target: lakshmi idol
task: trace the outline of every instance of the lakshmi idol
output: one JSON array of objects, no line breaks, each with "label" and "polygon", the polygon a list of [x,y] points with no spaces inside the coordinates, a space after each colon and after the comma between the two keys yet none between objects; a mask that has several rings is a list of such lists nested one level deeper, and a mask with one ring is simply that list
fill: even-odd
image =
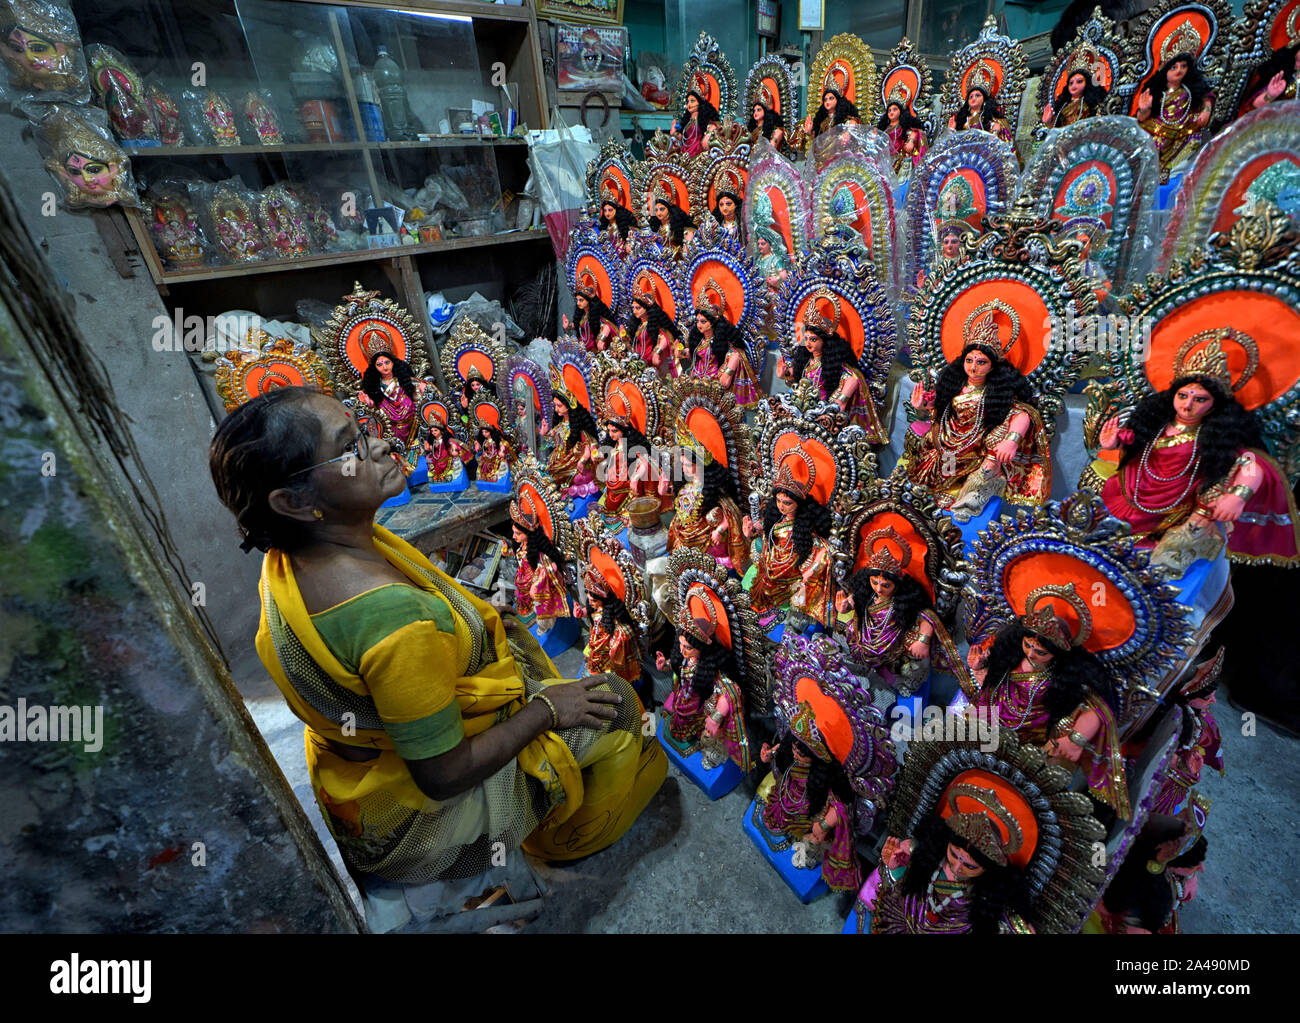
[{"label": "lakshmi idol", "polygon": [[553,400],[553,414],[549,428],[543,432],[549,436],[553,447],[547,465],[548,474],[563,496],[580,498],[595,495],[600,490],[596,480],[595,467],[599,457],[599,431],[590,413],[573,395],[555,389]]},{"label": "lakshmi idol", "polygon": [[402,462],[403,471],[409,476],[419,456],[419,450],[416,444],[418,425],[415,402],[427,389],[426,382],[414,380],[409,363],[383,350],[371,354],[368,367],[362,377],[358,398],[363,404],[384,414],[392,427],[395,438],[406,446],[407,458]]},{"label": "lakshmi idol", "polygon": [[1100,491],[1110,513],[1127,522],[1143,543],[1158,543],[1154,559],[1183,569],[1196,557],[1215,557],[1223,544],[1217,523],[1232,526],[1226,543],[1232,559],[1288,565],[1300,562],[1300,534],[1294,501],[1284,473],[1263,450],[1257,419],[1232,396],[1249,379],[1247,373],[1235,386],[1219,339],[1250,341],[1230,328],[1215,328],[1193,338],[1193,342],[1210,335],[1209,341],[1175,363],[1171,386],[1142,400],[1123,424],[1117,416],[1102,425],[1100,447],[1120,452],[1119,466]]},{"label": "lakshmi idol", "polygon": [[977,129],[987,132],[1009,143],[1014,143],[1014,133],[1000,105],[987,88],[982,85],[976,85],[968,90],[964,104],[949,119],[949,130],[958,131]]},{"label": "lakshmi idol", "polygon": [[[674,500],[674,514],[669,527],[668,546],[669,551],[682,547],[699,550],[714,557],[724,568],[743,576],[750,563],[735,483],[726,466],[719,462],[685,430],[684,424],[679,423],[676,438],[681,454],[682,472],[685,480]],[[666,477],[658,484],[661,495],[669,495],[669,481]]]},{"label": "lakshmi idol", "polygon": [[612,240],[615,251],[626,259],[630,249],[630,237],[640,226],[634,213],[612,199],[606,198],[600,205],[597,227]]},{"label": "lakshmi idol", "polygon": [[1065,84],[1055,98],[1045,106],[1041,120],[1042,124],[1050,128],[1064,127],[1086,118],[1100,114],[1108,93],[1104,87],[1093,84],[1091,72],[1087,67],[1077,67],[1070,71]]},{"label": "lakshmi idol", "polygon": [[[905,698],[923,684],[930,671],[933,647],[938,647],[937,654],[949,668],[960,669],[961,660],[952,639],[921,585],[904,570],[906,566],[887,546],[882,545],[872,553],[867,565],[848,579],[848,592],[837,595],[837,611],[851,616],[846,635],[852,657],[858,664],[878,673],[889,687]],[[910,548],[902,546],[905,557],[910,558]],[[871,544],[874,537],[868,537],[865,542]]]},{"label": "lakshmi idol", "polygon": [[[746,515],[743,525],[747,536],[761,536],[761,549],[756,559],[750,595],[751,607],[765,624],[770,624],[786,606],[825,626],[831,622],[833,593],[831,556],[825,537],[829,534],[830,511],[809,494],[816,469],[812,457],[797,447],[784,457],[774,481],[761,526]],[[807,481],[799,479],[791,468],[794,460],[802,460],[807,470]]]},{"label": "lakshmi idol", "polygon": [[675,259],[681,259],[685,247],[695,235],[697,227],[695,220],[683,209],[673,201],[671,196],[662,191],[657,191],[654,199],[650,224],[652,232],[662,243],[665,250]]},{"label": "lakshmi idol", "polygon": [[747,774],[753,767],[741,689],[735,680],[738,674],[731,651],[717,636],[717,623],[705,618],[689,618],[689,608],[684,605],[678,624],[678,648],[669,660],[659,651],[655,666],[661,671],[672,670],[673,688],[663,706],[668,718],[663,736],[678,753],[686,757],[699,749],[704,770],[714,770],[729,760]]},{"label": "lakshmi idol", "polygon": [[1201,131],[1208,126],[1213,112],[1214,97],[1209,85],[1195,65],[1195,55],[1185,52],[1171,57],[1150,79],[1139,95],[1135,112],[1139,125],[1153,137],[1159,156],[1162,180],[1166,180],[1170,170],[1177,162],[1189,145],[1199,141]]},{"label": "lakshmi idol", "polygon": [[631,312],[625,330],[630,337],[634,354],[648,365],[652,366],[661,377],[674,377],[678,375],[678,367],[673,348],[680,338],[677,326],[662,308],[647,295],[639,294],[630,299]]},{"label": "lakshmi idol", "polygon": [[714,127],[720,123],[719,111],[694,87],[688,92],[685,102],[686,116],[685,122],[675,119],[670,129],[670,135],[677,140],[688,157],[698,156],[708,144]]},{"label": "lakshmi idol", "polygon": [[853,812],[856,796],[843,766],[829,748],[816,723],[812,705],[801,701],[777,747],[764,743],[758,755],[763,763],[772,765],[771,781],[760,787],[762,825],[769,833],[808,843],[813,860],[821,859],[823,881],[834,891],[854,890],[863,883],[855,846],[856,839]]},{"label": "lakshmi idol", "polygon": [[488,423],[480,423],[474,431],[473,441],[477,464],[477,479],[481,482],[499,484],[508,479],[510,469],[517,456],[515,449],[498,426]]},{"label": "lakshmi idol", "polygon": [[[849,424],[863,427],[871,444],[886,444],[888,440],[857,357],[851,345],[838,330],[840,315],[840,298],[827,291],[819,291],[812,299],[799,330],[798,346],[789,364],[783,358],[777,370],[792,387],[805,378],[813,383],[822,399],[836,404],[849,416]],[[821,310],[821,302],[828,302],[833,312],[830,319]]]},{"label": "lakshmi idol", "polygon": [[816,112],[807,115],[802,125],[804,134],[811,138],[816,138],[829,131],[842,125],[861,125],[860,115],[855,105],[836,89],[827,87],[823,89],[821,101]]},{"label": "lakshmi idol", "polygon": [[753,144],[761,134],[778,152],[783,149],[785,141],[785,130],[782,116],[764,103],[755,101],[745,126]]},{"label": "lakshmi idol", "polygon": [[589,607],[575,609],[575,618],[591,617],[591,626],[587,644],[584,651],[586,675],[612,673],[623,679],[640,694],[643,689],[639,630],[624,601],[615,594],[603,574],[592,566],[588,566],[583,577]]},{"label": "lakshmi idol", "polygon": [[894,174],[902,179],[910,175],[911,171],[920,165],[926,151],[925,131],[922,124],[901,100],[890,97],[885,112],[877,123],[877,128],[885,134],[889,141]]},{"label": "lakshmi idol", "polygon": [[[425,430],[422,445],[429,483],[434,485],[454,483],[465,476],[464,462],[468,460],[470,454],[452,432],[447,425],[440,420],[434,420]],[[467,477],[464,486],[468,486]]]},{"label": "lakshmi idol", "polygon": [[[1079,766],[1085,774],[1093,801],[1109,808],[1107,816],[1132,817],[1114,707],[1113,687],[1098,659],[1081,645],[1092,625],[1087,608],[1069,585],[1040,587],[1026,598],[1026,613],[985,642],[971,647],[967,658],[976,693],[970,704],[996,721],[999,727],[1015,732],[1023,745],[1042,746],[1051,761]],[[1075,637],[1068,622],[1057,615],[1047,596],[1064,596],[1081,618],[1080,637]]]},{"label": "lakshmi idol", "polygon": [[715,230],[728,235],[735,240],[743,247],[747,242],[745,226],[740,212],[743,201],[743,196],[738,182],[734,182],[717,191],[715,205],[711,212]]},{"label": "lakshmi idol", "polygon": [[609,525],[617,529],[625,524],[625,505],[630,498],[641,496],[657,496],[666,511],[667,502],[659,494],[659,482],[650,463],[655,451],[654,445],[637,427],[632,418],[630,406],[621,394],[614,393],[606,400],[605,443],[611,448],[606,467],[604,492],[597,505]]},{"label": "lakshmi idol", "polygon": [[1221,734],[1211,708],[1216,701],[1216,691],[1225,653],[1222,646],[1216,655],[1201,665],[1189,680],[1181,686],[1175,701],[1182,718],[1179,737],[1172,761],[1164,772],[1164,779],[1153,801],[1152,812],[1175,815],[1183,811],[1206,765],[1222,774],[1224,770],[1224,761],[1221,750]]},{"label": "lakshmi idol", "polygon": [[953,518],[961,523],[980,513],[993,496],[1002,495],[1012,504],[1041,504],[1049,497],[1051,486],[1048,440],[1032,389],[1024,376],[1004,356],[992,311],[967,323],[963,351],[940,372],[933,391],[918,385],[911,398],[915,408],[931,412],[931,428],[923,436],[915,453],[909,453],[899,465],[913,483],[931,492],[940,508],[951,508]]},{"label": "lakshmi idol", "polygon": [[601,298],[593,280],[581,282],[575,292],[576,320],[571,322],[566,313],[563,317],[564,330],[576,330],[578,338],[588,352],[605,351],[618,336],[619,331],[614,314]]},{"label": "lakshmi idol", "polygon": [[535,623],[539,632],[548,632],[558,618],[571,616],[563,572],[565,562],[562,554],[547,534],[535,515],[512,501],[510,511],[517,563],[515,607],[517,615],[530,629]]},{"label": "lakshmi idol", "polygon": [[742,332],[725,317],[723,306],[703,295],[697,299],[694,323],[687,337],[687,348],[691,375],[716,381],[734,395],[738,407],[742,409],[754,408],[762,397]]}]

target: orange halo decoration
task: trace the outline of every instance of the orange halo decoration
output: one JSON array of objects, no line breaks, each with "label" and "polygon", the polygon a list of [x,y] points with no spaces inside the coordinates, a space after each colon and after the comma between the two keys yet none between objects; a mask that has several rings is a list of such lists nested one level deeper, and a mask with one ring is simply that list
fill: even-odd
[{"label": "orange halo decoration", "polygon": [[787,471],[807,489],[807,494],[823,506],[828,505],[835,490],[838,469],[834,455],[821,441],[815,438],[801,436],[797,431],[778,432],[772,443],[772,465],[776,467],[778,476]]},{"label": "orange halo decoration", "polygon": [[629,300],[641,296],[649,299],[661,308],[671,320],[676,321],[678,317],[677,304],[672,284],[661,270],[643,266],[636,274],[631,283],[631,289],[629,293]]},{"label": "orange halo decoration", "polygon": [[328,321],[312,331],[318,349],[330,363],[337,385],[349,395],[355,392],[374,355],[382,351],[409,363],[414,377],[422,377],[428,369],[422,356],[423,337],[418,325],[406,310],[390,299],[381,299],[379,291],[365,291],[358,282],[334,309]]},{"label": "orange halo decoration", "polygon": [[[1135,115],[1141,94],[1153,77],[1168,60],[1180,53],[1190,52],[1196,60],[1200,59],[1215,29],[1205,15],[1194,9],[1186,9],[1168,19],[1155,30],[1146,41],[1143,53],[1151,55],[1153,62],[1150,72],[1138,84],[1133,93],[1129,113]],[[1220,24],[1217,31],[1222,32],[1229,26]]]},{"label": "orange halo decoration", "polygon": [[798,307],[795,316],[795,323],[799,325],[811,323],[825,327],[838,333],[846,339],[857,357],[861,359],[865,344],[865,328],[860,314],[849,300],[827,288],[821,288],[807,297]]},{"label": "orange halo decoration", "polygon": [[555,525],[549,505],[533,480],[519,480],[517,504],[520,511],[537,522],[549,539],[556,541]]},{"label": "orange halo decoration", "polygon": [[1039,827],[1036,815],[1022,793],[998,775],[982,769],[972,769],[958,774],[949,784],[939,802],[938,813],[946,821],[956,814],[981,814],[989,819],[1007,862],[1021,871],[1025,869],[1037,848],[1039,837]]},{"label": "orange halo decoration", "polygon": [[867,568],[874,554],[882,549],[888,551],[900,565],[900,571],[915,580],[934,601],[935,597],[934,587],[925,570],[929,547],[913,525],[905,516],[893,511],[882,511],[860,525],[855,540],[857,547],[853,572]]},{"label": "orange halo decoration", "polygon": [[724,430],[716,416],[706,408],[697,406],[688,411],[685,420],[686,429],[692,438],[708,452],[712,460],[729,468]]},{"label": "orange halo decoration", "polygon": [[995,277],[979,281],[960,293],[943,313],[941,331],[943,354],[948,361],[959,358],[976,324],[990,314],[996,324],[1003,356],[1024,375],[1028,375],[1041,364],[1049,350],[1052,340],[1048,305],[1030,284],[1010,278]]},{"label": "orange halo decoration", "polygon": [[714,628],[714,639],[730,649],[732,648],[732,638],[730,622],[725,606],[716,593],[705,584],[697,582],[689,587],[684,604],[683,618],[691,620],[707,620]]},{"label": "orange halo decoration", "polygon": [[818,732],[828,750],[842,764],[852,751],[854,739],[853,726],[840,703],[825,693],[815,678],[803,675],[795,680],[795,697],[798,704],[807,704],[811,710]]},{"label": "orange halo decoration", "polygon": [[647,432],[648,408],[645,396],[640,387],[635,381],[625,379],[613,378],[608,384],[605,397],[605,410],[608,417],[618,419],[625,418],[631,421],[632,425],[643,434]]},{"label": "orange halo decoration", "polygon": [[[1005,569],[1002,579],[1002,589],[1008,605],[1018,616],[1026,614],[1033,602],[1038,610],[1049,603],[1055,614],[1067,622],[1076,641],[1082,634],[1084,647],[1094,653],[1118,648],[1131,638],[1138,627],[1135,610],[1121,589],[1110,579],[1091,565],[1072,555],[1062,552],[1040,552],[1015,558]],[[1044,594],[1044,590],[1069,587],[1073,595]]]},{"label": "orange halo decoration", "polygon": [[586,556],[589,566],[601,575],[609,588],[610,592],[620,600],[627,602],[626,581],[622,571],[612,557],[598,546],[593,544],[586,552]]}]

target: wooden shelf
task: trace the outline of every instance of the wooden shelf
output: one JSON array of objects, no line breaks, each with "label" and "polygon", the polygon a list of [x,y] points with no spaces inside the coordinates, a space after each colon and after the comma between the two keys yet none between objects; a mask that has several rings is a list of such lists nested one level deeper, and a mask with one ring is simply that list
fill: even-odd
[{"label": "wooden shelf", "polygon": [[527,146],[527,139],[521,138],[490,136],[459,135],[445,136],[430,140],[369,142],[257,144],[194,146],[152,146],[133,148],[127,143],[123,147],[131,158],[151,157],[199,157],[245,155],[262,155],[280,153],[351,153],[380,150],[450,148],[472,148],[480,146]]},{"label": "wooden shelf", "polygon": [[442,241],[331,253],[318,253],[294,259],[270,260],[226,266],[208,267],[192,270],[162,272],[162,282],[168,285],[296,270],[398,258],[404,256],[448,252],[491,246],[549,239],[549,232],[543,228],[501,234],[448,239]]}]

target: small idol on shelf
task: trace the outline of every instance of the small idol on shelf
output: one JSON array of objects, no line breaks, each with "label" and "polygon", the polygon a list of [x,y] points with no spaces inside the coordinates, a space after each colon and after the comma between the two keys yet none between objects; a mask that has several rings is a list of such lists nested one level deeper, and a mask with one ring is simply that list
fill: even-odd
[{"label": "small idol on shelf", "polygon": [[826,88],[822,90],[821,102],[815,114],[809,114],[803,121],[803,133],[810,138],[816,138],[833,129],[845,125],[861,125],[860,114],[854,104],[834,89]]},{"label": "small idol on shelf", "polygon": [[626,396],[618,390],[608,395],[601,410],[605,434],[603,440],[610,449],[605,474],[604,491],[597,505],[607,524],[616,531],[626,525],[627,502],[634,497],[657,497],[662,511],[670,506],[671,500],[660,493],[661,480],[651,461],[657,454],[655,446],[636,424],[631,406]]},{"label": "small idol on shelf", "polygon": [[1110,513],[1131,524],[1133,534],[1147,544],[1157,544],[1152,560],[1181,574],[1197,557],[1213,558],[1224,548],[1219,524],[1232,524],[1227,541],[1229,556],[1286,564],[1300,561],[1300,536],[1294,500],[1285,475],[1263,448],[1257,417],[1233,396],[1247,382],[1249,372],[1234,384],[1221,340],[1255,351],[1255,341],[1227,326],[1204,331],[1185,342],[1176,359],[1171,386],[1142,399],[1124,424],[1115,416],[1103,424],[1099,437],[1101,448],[1120,451],[1119,465],[1100,490]]},{"label": "small idol on shelf", "polygon": [[790,842],[803,844],[804,856],[795,856],[795,866],[820,866],[821,878],[832,891],[856,891],[864,881],[856,849],[857,836],[868,834],[894,787],[899,762],[883,716],[840,663],[838,649],[827,636],[788,638],[775,656],[773,698],[782,725],[776,745],[762,743],[758,759],[771,766],[771,774],[759,785],[750,818],[760,839],[773,852],[784,851]]},{"label": "small idol on shelf", "polygon": [[578,338],[588,352],[606,351],[619,334],[615,315],[603,301],[592,279],[581,280],[575,292],[576,319],[571,322],[566,313],[562,320],[565,331],[574,330]]},{"label": "small idol on shelf", "polygon": [[551,479],[563,496],[578,498],[590,497],[600,492],[596,478],[596,466],[600,458],[598,428],[588,409],[557,381],[553,381],[553,406],[550,426],[542,431],[550,440],[553,447],[546,466]]},{"label": "small idol on shelf", "polygon": [[670,129],[670,135],[679,142],[685,154],[689,157],[697,156],[708,146],[712,133],[720,122],[719,112],[699,90],[693,87],[688,93],[684,103],[686,116],[685,122],[675,118]]},{"label": "small idol on shelf", "polygon": [[757,405],[762,397],[743,332],[727,318],[720,299],[703,295],[696,298],[693,324],[687,338],[688,358],[690,362],[690,375],[715,381],[732,393],[739,408],[748,409]]},{"label": "small idol on shelf", "polygon": [[773,624],[783,609],[794,611],[824,626],[831,622],[834,587],[831,579],[832,563],[827,539],[831,526],[831,511],[810,493],[819,469],[810,453],[797,447],[784,453],[760,522],[747,514],[742,522],[746,536],[762,538],[751,553],[753,574],[750,590],[751,605],[765,625]]},{"label": "small idol on shelf", "polygon": [[[419,458],[419,449],[416,443],[419,426],[419,420],[416,414],[416,403],[429,387],[424,381],[415,379],[410,365],[386,349],[371,352],[367,368],[361,379],[357,398],[365,406],[383,414],[392,429],[392,436],[406,446],[407,457],[400,463],[407,476],[412,472]],[[361,345],[368,347],[364,338]]]},{"label": "small idol on shelf", "polygon": [[267,247],[255,220],[250,205],[243,190],[228,182],[222,182],[216,186],[208,203],[208,210],[221,251],[230,261],[238,263],[255,261],[266,257]]},{"label": "small idol on shelf", "polygon": [[600,203],[597,225],[598,229],[609,237],[616,252],[625,259],[630,249],[630,239],[639,229],[640,225],[634,213],[614,200],[607,198]]},{"label": "small idol on shelf", "polygon": [[948,120],[949,130],[960,131],[971,129],[983,130],[1009,143],[1014,143],[1014,132],[998,102],[983,85],[976,85],[969,90],[963,104]]},{"label": "small idol on shelf", "polygon": [[841,591],[837,598],[837,611],[852,616],[846,635],[851,655],[858,664],[878,673],[888,686],[902,697],[910,696],[929,676],[932,658],[938,658],[948,670],[962,671],[962,665],[952,638],[922,586],[904,571],[905,565],[887,548],[883,546],[871,556],[867,567],[856,572],[848,580],[847,592]]},{"label": "small idol on shelf", "polygon": [[681,341],[677,325],[649,295],[637,294],[630,301],[631,312],[624,333],[630,337],[634,354],[648,365],[653,367],[661,377],[675,377],[679,375],[679,369],[674,353],[675,346]]},{"label": "small idol on shelf", "polygon": [[266,97],[255,91],[249,91],[245,97],[243,105],[244,115],[256,138],[262,145],[282,145],[285,141],[278,116]]},{"label": "small idol on shelf", "polygon": [[[674,513],[669,528],[668,546],[670,551],[680,548],[691,548],[713,556],[725,568],[743,576],[749,566],[748,549],[743,528],[744,519],[739,507],[739,495],[732,472],[686,429],[679,420],[676,440],[681,452],[681,463],[684,480],[674,499]],[[660,481],[660,494],[669,494],[669,480]]]},{"label": "small idol on shelf", "polygon": [[1213,113],[1214,97],[1212,88],[1196,65],[1196,56],[1188,51],[1171,56],[1147,82],[1138,96],[1135,113],[1139,125],[1153,137],[1159,156],[1162,182],[1167,180],[1171,169],[1185,156],[1190,156],[1200,142],[1202,132],[1208,125]]},{"label": "small idol on shelf", "polygon": [[1221,646],[1216,655],[1200,666],[1180,689],[1177,699],[1182,718],[1178,743],[1153,804],[1153,812],[1175,815],[1183,810],[1206,764],[1221,774],[1224,770],[1220,731],[1211,709],[1216,700],[1215,692],[1223,664],[1224,650]]},{"label": "small idol on shelf", "polygon": [[1105,877],[1092,858],[1106,836],[1087,803],[1071,790],[1068,775],[1046,762],[1039,750],[1021,744],[1009,730],[998,732],[996,750],[974,736],[953,741],[911,741],[893,799],[880,861],[859,894],[853,920],[857,934],[1012,934],[1077,932],[1100,894]]},{"label": "small idol on shelf", "polygon": [[214,90],[208,89],[199,102],[204,121],[212,135],[215,143],[220,146],[233,146],[241,143],[233,107],[228,99]]},{"label": "small idol on shelf", "polygon": [[646,688],[642,682],[640,630],[623,599],[617,595],[603,573],[589,564],[583,578],[588,601],[588,608],[576,607],[573,615],[578,618],[590,617],[591,625],[585,650],[585,674],[590,675],[612,673],[622,678],[638,692],[647,708],[653,705],[643,694]]},{"label": "small idol on shelf", "polygon": [[62,92],[71,100],[85,100],[88,96],[88,84],[81,51],[81,41],[76,20],[69,8],[36,0],[5,0],[0,9],[5,36],[0,49],[0,58],[8,68],[10,81],[15,88],[33,90],[38,93]]},{"label": "small idol on shelf", "polygon": [[264,237],[269,243],[273,254],[280,258],[294,258],[309,254],[311,250],[311,237],[300,200],[285,184],[276,184],[263,191],[258,204],[259,223]]},{"label": "small idol on shelf", "polygon": [[887,103],[885,112],[877,123],[877,128],[884,133],[888,139],[894,174],[901,180],[909,176],[913,168],[919,167],[927,149],[923,125],[901,100],[891,98]]},{"label": "small idol on shelf", "polygon": [[654,200],[650,225],[652,232],[662,243],[666,251],[675,259],[680,259],[686,246],[695,236],[697,225],[693,217],[679,206],[666,191],[657,191]]},{"label": "small idol on shelf", "polygon": [[872,444],[886,444],[888,440],[865,377],[853,348],[840,331],[842,312],[840,297],[823,289],[813,296],[799,329],[796,349],[788,363],[783,357],[777,370],[792,387],[802,380],[811,381],[821,399],[833,402],[845,412],[851,425],[862,426]]},{"label": "small idol on shelf", "polygon": [[[1083,770],[1093,801],[1110,809],[1101,816],[1128,819],[1132,816],[1116,717],[1114,688],[1102,664],[1083,645],[1091,631],[1091,614],[1072,586],[1048,584],[1038,587],[1026,597],[1026,612],[981,643],[972,646],[968,654],[972,705],[996,721],[999,728],[1015,732],[1023,744],[1043,747],[1052,762],[1077,765]],[[1056,614],[1052,598],[1064,599],[1081,623],[1076,637],[1068,621]]]},{"label": "small idol on shelf", "polygon": [[481,489],[485,484],[509,487],[510,470],[517,456],[515,449],[498,425],[480,421],[473,433],[473,443],[477,465],[477,481]]},{"label": "small idol on shelf", "polygon": [[108,114],[110,125],[122,141],[158,140],[158,131],[147,102],[142,78],[121,52],[110,46],[94,43],[87,48],[86,54],[91,72],[91,80],[96,96]]},{"label": "small idol on shelf", "polygon": [[148,196],[149,223],[156,247],[167,266],[178,269],[193,269],[203,265],[204,255],[198,225],[188,199],[177,190],[161,188]]},{"label": "small idol on shelf", "polygon": [[154,82],[147,82],[145,94],[148,105],[158,130],[161,143],[165,146],[178,146],[185,143],[185,134],[179,106],[173,97]]},{"label": "small idol on shelf", "polygon": [[1046,105],[1041,118],[1042,124],[1052,128],[1064,127],[1077,121],[1100,114],[1108,92],[1106,88],[1094,84],[1090,69],[1078,67],[1070,72],[1066,82],[1054,100]]},{"label": "small idol on shelf", "polygon": [[467,453],[448,424],[438,420],[429,424],[423,432],[422,445],[430,488],[459,484],[458,489],[468,489],[468,479],[464,465]]},{"label": "small idol on shelf", "polygon": [[770,142],[773,147],[779,151],[784,147],[786,134],[782,116],[761,102],[755,102],[745,126],[750,135],[752,141],[756,141],[759,134]]},{"label": "small idol on shelf", "polygon": [[517,564],[515,580],[515,611],[528,628],[536,627],[539,633],[547,633],[558,619],[572,616],[564,574],[566,564],[564,556],[544,528],[535,508],[528,507],[521,507],[518,501],[512,502],[510,511]]},{"label": "small idol on shelf", "polygon": [[931,428],[925,433],[914,456],[906,456],[899,465],[913,483],[931,492],[941,508],[951,509],[954,519],[963,522],[979,514],[992,497],[1001,495],[1012,504],[1042,504],[1050,495],[1050,458],[1048,439],[1032,388],[1024,376],[1004,355],[993,313],[989,312],[967,323],[962,352],[940,372],[932,390],[918,384],[911,399],[916,410],[930,414]]},{"label": "small idol on shelf", "polygon": [[659,671],[672,671],[673,687],[663,706],[668,717],[664,737],[676,751],[685,756],[700,750],[703,770],[711,771],[730,760],[746,775],[754,766],[745,718],[745,703],[741,689],[735,680],[738,674],[730,647],[719,637],[717,623],[707,617],[689,618],[692,603],[688,601],[679,609],[678,648],[669,660],[662,652],[657,653],[656,665]]},{"label": "small idol on shelf", "polygon": [[1146,821],[1139,836],[1104,893],[1088,931],[1115,934],[1182,934],[1178,913],[1183,904],[1195,897],[1209,846],[1203,832],[1209,801],[1194,791],[1184,810],[1177,816],[1155,813]]}]

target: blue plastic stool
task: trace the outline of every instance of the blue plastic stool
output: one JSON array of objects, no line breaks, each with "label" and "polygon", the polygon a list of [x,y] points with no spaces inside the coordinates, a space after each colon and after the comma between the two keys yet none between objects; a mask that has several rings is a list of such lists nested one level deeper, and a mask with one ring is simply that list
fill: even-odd
[{"label": "blue plastic stool", "polygon": [[659,717],[657,729],[659,740],[671,764],[707,795],[710,800],[716,800],[735,789],[744,778],[744,772],[730,759],[718,767],[711,770],[704,769],[702,765],[702,753],[698,750],[685,757],[673,746],[665,735],[666,726],[664,718]]},{"label": "blue plastic stool", "polygon": [[764,857],[777,872],[800,901],[805,904],[829,890],[822,876],[820,863],[811,868],[794,866],[794,846],[780,852],[772,850],[767,840],[754,822],[756,802],[752,800],[743,817],[742,828]]},{"label": "blue plastic stool", "polygon": [[572,499],[574,503],[574,509],[570,516],[572,521],[578,521],[586,518],[588,511],[592,504],[599,500],[599,494],[582,497],[576,497]]},{"label": "blue plastic stool", "polygon": [[1159,211],[1172,209],[1183,179],[1183,171],[1171,176],[1167,184],[1159,186],[1157,190],[1157,203],[1156,207]]},{"label": "blue plastic stool", "polygon": [[[980,515],[965,523],[954,522],[962,534],[964,553],[969,557],[974,555],[973,544],[979,532],[986,528],[990,522],[997,518],[1001,511],[1003,502],[1001,496],[991,498]],[[942,512],[951,519],[950,511]]]},{"label": "blue plastic stool", "polygon": [[407,477],[407,481],[408,487],[414,487],[428,482],[428,472],[426,460],[422,456],[416,464],[410,476]]}]

